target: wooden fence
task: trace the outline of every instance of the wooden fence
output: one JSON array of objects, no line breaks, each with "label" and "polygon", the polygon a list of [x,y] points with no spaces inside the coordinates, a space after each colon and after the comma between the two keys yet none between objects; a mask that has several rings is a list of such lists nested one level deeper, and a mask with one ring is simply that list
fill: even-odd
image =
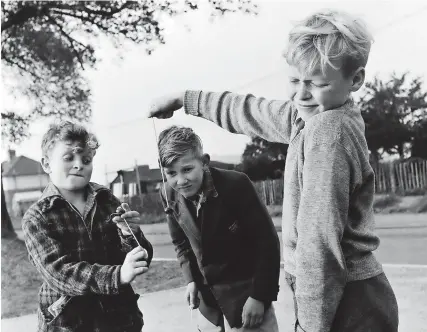
[{"label": "wooden fence", "polygon": [[376,189],[376,193],[390,193],[407,194],[417,192],[424,193],[427,188],[427,160],[417,159],[412,159],[405,162],[398,161],[386,163],[380,163],[379,166],[374,169],[376,176],[375,183]]},{"label": "wooden fence", "polygon": [[[417,159],[412,159],[404,162],[396,161],[394,162],[380,163],[378,167],[374,168],[375,176],[375,192],[379,194],[394,193],[402,195],[409,194],[425,194],[427,191],[427,160]],[[283,179],[267,180],[254,182],[255,187],[260,197],[266,205],[271,205],[282,204],[283,196]]]},{"label": "wooden fence", "polygon": [[281,205],[283,200],[283,196],[284,184],[283,178],[275,179],[274,180],[268,179],[267,180],[254,182],[255,189],[263,202],[267,205]]}]

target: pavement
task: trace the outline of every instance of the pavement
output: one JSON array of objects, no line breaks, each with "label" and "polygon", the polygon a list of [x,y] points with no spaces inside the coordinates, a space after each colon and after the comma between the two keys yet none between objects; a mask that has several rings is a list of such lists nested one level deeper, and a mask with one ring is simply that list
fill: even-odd
[{"label": "pavement", "polygon": [[[422,332],[427,330],[427,266],[385,266],[385,271],[398,299],[400,322],[400,331]],[[196,326],[197,311],[193,311],[193,320],[191,320],[190,312],[184,301],[184,287],[174,289],[143,294],[138,302],[140,308],[144,315],[145,325],[142,332],[188,332],[197,331]],[[283,269],[280,280],[281,284],[278,301],[274,303],[280,331],[287,332],[292,332],[293,312],[292,295],[284,283]],[[33,314],[1,320],[1,332],[36,332],[37,316]],[[412,295],[408,296],[408,284],[410,284]]]},{"label": "pavement", "polygon": [[[412,232],[406,241],[404,245],[408,247],[408,242],[420,241],[418,246],[408,251],[402,259],[405,264],[384,264],[384,269],[397,297],[399,307],[400,331],[427,332],[427,266],[424,258],[420,261],[414,261],[412,266],[409,259],[409,255],[418,256],[425,255],[425,241],[427,237],[426,229],[427,221],[427,214],[401,215],[395,214],[393,215],[376,215],[377,231],[382,232]],[[161,332],[165,331],[188,332],[197,331],[196,326],[197,311],[193,311],[193,321],[184,300],[184,288],[177,288],[163,291],[142,294],[138,304],[144,315],[145,324],[143,332]],[[281,332],[292,332],[293,312],[292,294],[284,284],[283,269],[280,280],[281,286],[278,300],[275,304],[276,314]],[[37,316],[33,314],[1,320],[1,332],[13,332],[17,331],[36,332]],[[166,248],[170,241],[166,224],[142,226],[145,233],[156,248]],[[397,242],[394,234],[390,240],[390,246],[384,245],[385,252],[390,252]],[[276,225],[279,226],[280,218],[274,220]],[[158,257],[167,257],[159,255],[159,251],[155,249]],[[389,261],[380,259],[381,263]],[[415,237],[419,233],[419,240]],[[397,255],[393,251],[392,256]],[[417,249],[417,252],[411,251]]]}]

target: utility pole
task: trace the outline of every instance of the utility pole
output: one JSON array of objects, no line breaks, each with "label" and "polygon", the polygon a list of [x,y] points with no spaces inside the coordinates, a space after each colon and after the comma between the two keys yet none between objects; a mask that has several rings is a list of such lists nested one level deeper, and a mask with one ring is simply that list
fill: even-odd
[{"label": "utility pole", "polygon": [[140,195],[142,194],[140,180],[138,166],[137,160],[135,158],[135,169],[137,185],[138,190],[138,194]]}]

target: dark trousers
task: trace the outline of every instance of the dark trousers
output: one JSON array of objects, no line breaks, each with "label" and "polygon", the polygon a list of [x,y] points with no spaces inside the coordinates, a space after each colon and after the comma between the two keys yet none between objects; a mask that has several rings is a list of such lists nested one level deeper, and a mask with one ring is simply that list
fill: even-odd
[{"label": "dark trousers", "polygon": [[[346,284],[342,298],[337,310],[332,327],[330,332],[398,332],[398,307],[396,298],[389,282],[384,273],[372,278],[358,281],[349,282]],[[295,324],[295,331],[304,331],[302,327],[298,325],[298,308],[295,295],[296,287],[296,278],[289,273],[285,272],[286,281],[293,293],[296,323]]]}]

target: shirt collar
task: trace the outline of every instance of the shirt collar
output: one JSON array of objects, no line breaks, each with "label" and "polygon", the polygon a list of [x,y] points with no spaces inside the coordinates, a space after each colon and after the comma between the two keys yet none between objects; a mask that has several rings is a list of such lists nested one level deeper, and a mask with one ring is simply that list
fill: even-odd
[{"label": "shirt collar", "polygon": [[193,200],[194,205],[199,207],[201,204],[205,203],[208,198],[211,197],[217,197],[218,193],[215,188],[210,170],[206,168],[203,175],[202,187],[200,193],[196,196],[198,196],[198,199]]}]

